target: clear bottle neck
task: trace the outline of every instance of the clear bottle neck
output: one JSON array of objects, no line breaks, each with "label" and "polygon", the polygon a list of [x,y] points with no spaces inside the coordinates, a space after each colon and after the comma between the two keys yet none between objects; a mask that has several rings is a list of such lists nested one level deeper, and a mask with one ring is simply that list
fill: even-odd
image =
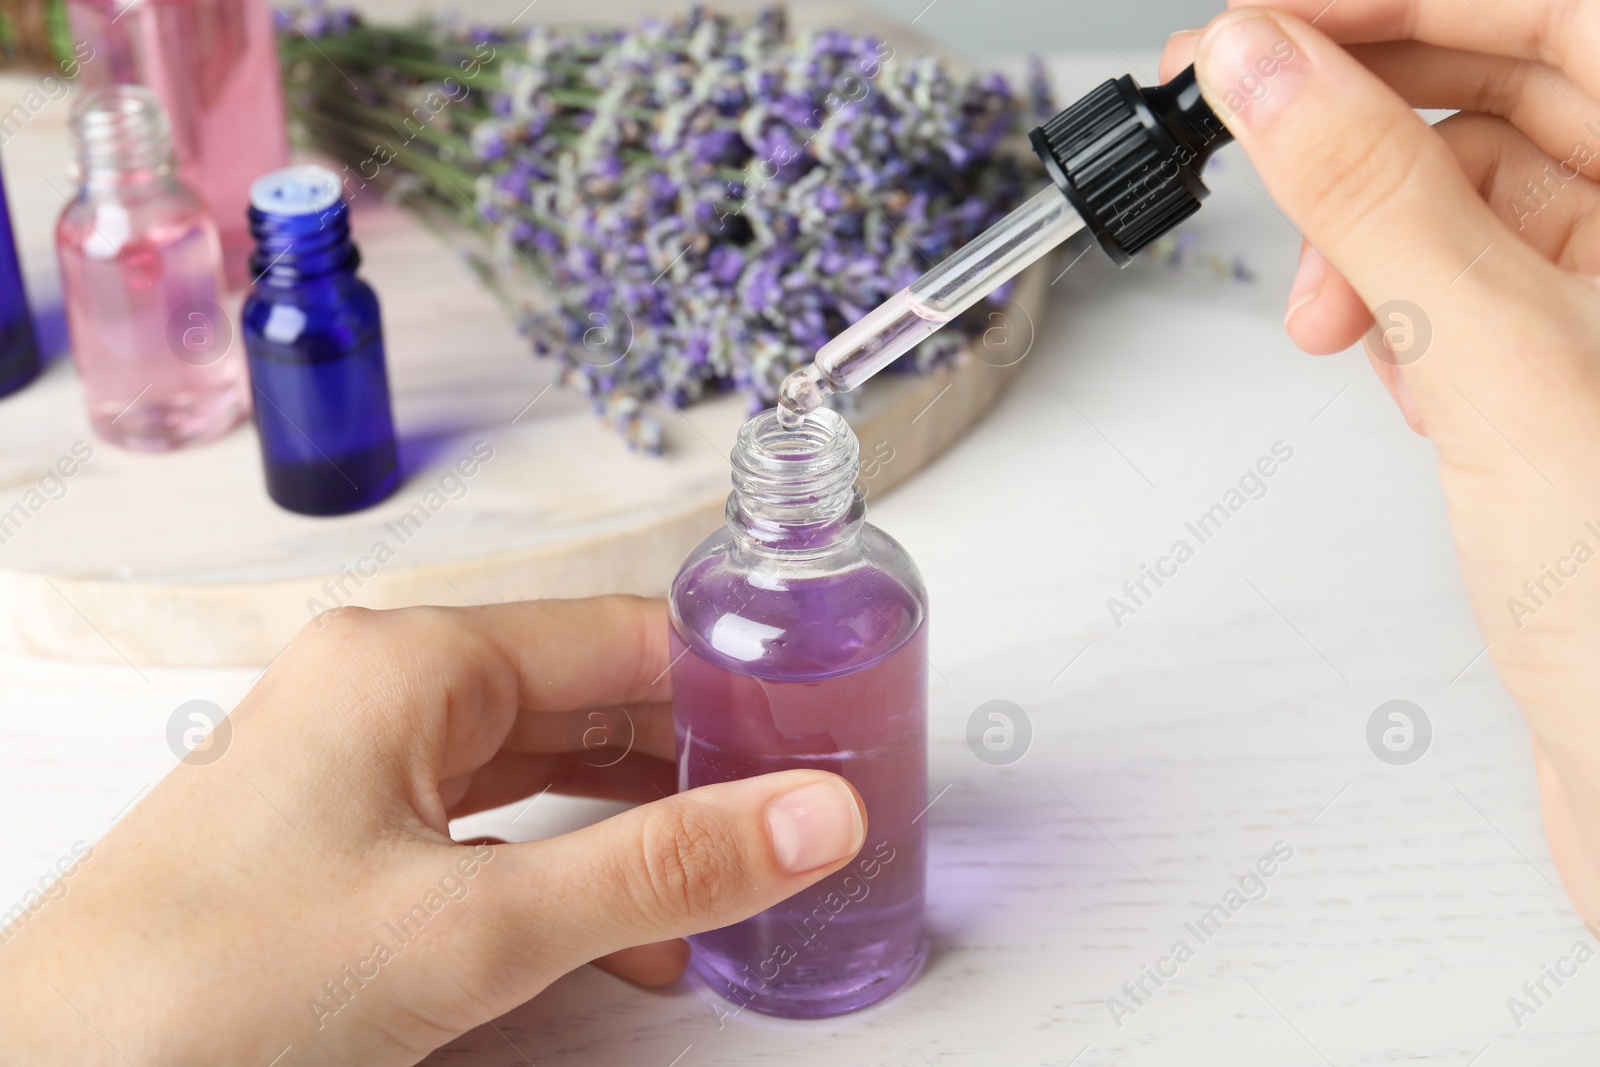
[{"label": "clear bottle neck", "polygon": [[774,409],[768,409],[744,423],[731,455],[733,488],[726,510],[727,523],[741,549],[762,555],[795,560],[812,559],[840,552],[857,545],[866,507],[855,485],[859,470],[859,442],[843,418],[828,408],[808,412],[795,428],[783,428]]},{"label": "clear bottle neck", "polygon": [[169,123],[155,96],[143,87],[129,85],[115,85],[93,91],[82,98],[72,112],[71,125],[78,149],[73,171],[75,179],[89,192],[119,192],[171,181],[173,154]]}]

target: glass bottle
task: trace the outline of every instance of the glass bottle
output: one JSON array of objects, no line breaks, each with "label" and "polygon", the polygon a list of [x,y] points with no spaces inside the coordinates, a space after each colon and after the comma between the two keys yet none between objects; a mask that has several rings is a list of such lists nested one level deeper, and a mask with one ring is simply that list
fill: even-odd
[{"label": "glass bottle", "polygon": [[392,417],[379,305],[376,295],[355,273],[361,258],[350,238],[348,209],[342,198],[339,176],[320,166],[299,166],[270,173],[252,185],[249,219],[257,247],[250,264],[256,280],[240,315],[255,399],[254,407],[269,495],[284,509],[308,515],[338,515],[370,507],[391,495],[399,484],[398,448]]},{"label": "glass bottle", "polygon": [[244,361],[232,342],[231,326],[219,303],[225,297],[217,232],[200,199],[174,176],[167,121],[154,97],[142,87],[117,86],[88,93],[77,102],[71,122],[79,153],[74,172],[80,187],[57,221],[56,238],[69,331],[94,430],[108,441],[131,449],[161,451],[213,438],[240,422],[248,405]]},{"label": "glass bottle", "polygon": [[693,967],[712,989],[742,1006],[784,1017],[813,1018],[853,1012],[887,996],[915,976],[925,957],[924,919],[926,767],[927,639],[925,588],[913,562],[893,539],[865,521],[865,504],[855,485],[859,467],[857,439],[838,413],[819,408],[786,430],[771,409],[744,424],[736,441],[726,526],[693,550],[670,588],[673,700],[680,790],[791,768],[819,768],[843,775],[858,789],[869,813],[865,846],[849,866],[750,920],[691,938]]},{"label": "glass bottle", "polygon": [[0,185],[0,398],[21,389],[36,376],[40,368],[40,357],[19,261],[3,185]]},{"label": "glass bottle", "polygon": [[94,50],[81,66],[85,88],[123,83],[147,85],[157,96],[168,114],[183,179],[205,199],[219,228],[229,285],[238,288],[248,281],[247,260],[252,247],[246,217],[250,185],[257,177],[288,164],[288,145],[271,0],[68,0],[73,37]]}]

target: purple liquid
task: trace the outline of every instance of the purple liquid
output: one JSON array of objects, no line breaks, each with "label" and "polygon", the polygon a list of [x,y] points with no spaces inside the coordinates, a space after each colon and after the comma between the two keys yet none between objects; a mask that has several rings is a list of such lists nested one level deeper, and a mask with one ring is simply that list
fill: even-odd
[{"label": "purple liquid", "polygon": [[[757,916],[732,926],[691,937],[694,967],[711,988],[739,1005],[788,1018],[815,1018],[855,1011],[882,999],[914,977],[925,959],[924,913],[927,679],[925,610],[918,593],[868,562],[817,578],[766,576],[760,589],[727,563],[725,548],[693,563],[674,583],[673,678],[680,790],[792,768],[817,768],[841,774],[861,793],[869,815],[865,846],[850,865]],[[899,549],[883,535],[867,527],[864,538]]]}]

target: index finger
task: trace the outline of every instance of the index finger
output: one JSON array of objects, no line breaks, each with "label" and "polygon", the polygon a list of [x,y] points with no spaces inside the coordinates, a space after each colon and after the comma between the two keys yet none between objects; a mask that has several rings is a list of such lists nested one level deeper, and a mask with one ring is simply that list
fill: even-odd
[{"label": "index finger", "polygon": [[1294,14],[1342,44],[1411,39],[1437,45],[1517,58],[1559,68],[1594,97],[1600,96],[1600,4],[1542,0],[1390,0],[1229,0],[1229,7],[1268,7]]},{"label": "index finger", "polygon": [[[475,640],[500,646],[502,653],[516,658],[517,714],[496,746],[509,751],[540,752],[569,750],[585,743],[591,732],[578,717],[581,710],[603,709],[608,724],[618,711],[627,723],[628,751],[642,741],[641,751],[664,757],[672,752],[670,717],[648,713],[668,705],[672,694],[667,602],[628,596],[605,596],[596,598],[502,603],[460,609],[465,631],[478,630]],[[445,761],[451,770],[474,767],[490,752],[491,737],[478,737],[479,729],[495,719],[492,713],[468,727],[451,730]],[[630,705],[642,712],[637,716],[627,712]]]},{"label": "index finger", "polygon": [[474,612],[487,628],[505,641],[518,659],[519,707],[530,712],[569,711],[603,705],[661,703],[672,699],[667,606],[664,600],[614,595],[570,600],[541,600],[484,605],[458,610]]},{"label": "index finger", "polygon": [[[382,723],[388,737],[421,747],[441,780],[477,769],[503,747],[529,749],[549,716],[605,706],[665,705],[672,698],[666,602],[626,595],[572,600],[548,600],[461,607],[416,607],[379,611],[339,608],[308,626],[240,706],[273,705],[281,710],[274,719],[293,731],[303,729],[307,718],[325,730],[330,722]],[[369,759],[373,743],[367,730],[348,730],[341,737],[356,756]]]}]

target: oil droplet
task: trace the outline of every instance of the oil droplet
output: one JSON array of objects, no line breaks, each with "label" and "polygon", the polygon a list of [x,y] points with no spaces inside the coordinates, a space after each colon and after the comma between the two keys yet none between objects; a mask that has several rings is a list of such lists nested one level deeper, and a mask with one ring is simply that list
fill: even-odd
[{"label": "oil droplet", "polygon": [[778,398],[777,415],[780,426],[789,430],[799,429],[807,413],[820,407],[823,401],[833,390],[832,386],[815,364],[810,364],[790,374],[781,384]]}]

